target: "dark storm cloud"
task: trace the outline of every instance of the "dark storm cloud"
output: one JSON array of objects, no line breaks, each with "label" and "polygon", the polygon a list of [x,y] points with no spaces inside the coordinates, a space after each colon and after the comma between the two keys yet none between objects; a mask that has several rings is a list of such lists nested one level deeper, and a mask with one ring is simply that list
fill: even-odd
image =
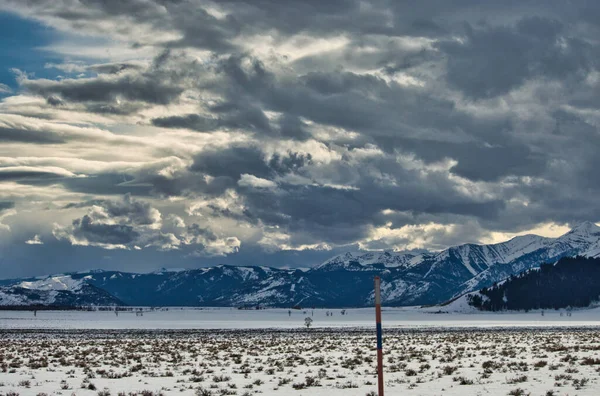
[{"label": "dark storm cloud", "polygon": [[88,194],[117,195],[130,194],[138,196],[150,195],[153,187],[146,184],[125,184],[129,181],[134,181],[134,176],[123,173],[103,173],[83,178],[75,178],[63,179],[61,182],[66,188],[72,191]]},{"label": "dark storm cloud", "polygon": [[238,103],[237,105],[233,106],[229,104],[222,105],[211,108],[213,112],[222,114],[220,118],[220,125],[227,128],[245,129],[249,131],[257,131],[261,133],[271,133],[271,126],[269,120],[261,109],[251,103]]},{"label": "dark storm cloud", "polygon": [[[297,240],[313,243],[325,240],[341,244],[351,243],[367,236],[372,225],[384,225],[386,221],[380,220],[381,211],[388,209],[396,211],[411,211],[417,214],[472,216],[489,221],[494,221],[505,208],[502,199],[491,199],[483,200],[458,193],[453,183],[441,172],[435,172],[423,179],[418,172],[408,170],[387,156],[370,160],[359,165],[352,164],[350,158],[343,158],[328,165],[316,165],[311,155],[294,152],[276,153],[269,157],[257,146],[233,146],[209,149],[197,155],[189,170],[174,178],[164,178],[150,173],[137,181],[151,182],[156,192],[161,191],[167,195],[210,194],[209,188],[218,195],[228,189],[235,189],[244,198],[245,208],[241,213],[208,204],[212,216],[224,217],[256,225],[258,221],[267,225],[280,227],[293,234],[298,233]],[[238,184],[244,174],[267,180],[291,174],[301,176],[309,180],[313,178],[311,171],[330,179],[334,184],[354,186],[348,189],[317,185],[295,185],[279,181],[276,191],[254,188]],[[392,186],[372,179],[374,174],[385,174],[395,182]],[[475,179],[488,178],[491,171],[496,178],[500,172],[493,169],[479,174],[467,175]],[[214,178],[211,183],[201,182],[205,174]],[[490,164],[499,159],[500,155],[489,159]],[[453,170],[458,173],[463,170],[458,168]],[[474,151],[471,146],[465,151]]]},{"label": "dark storm cloud", "polygon": [[312,163],[312,157],[310,153],[306,154],[297,153],[297,152],[288,151],[286,154],[275,153],[269,161],[269,165],[272,170],[276,173],[282,175],[287,173],[296,171],[303,167]]},{"label": "dark storm cloud", "polygon": [[366,202],[361,194],[352,191],[316,186],[283,186],[285,194],[277,195],[262,191],[251,190],[244,193],[251,212],[266,224],[282,227],[294,233],[298,232],[309,234],[312,242],[326,240],[335,243],[347,243],[364,238],[368,231],[366,219],[376,210],[376,206]]},{"label": "dark storm cloud", "polygon": [[[119,34],[133,36],[135,24],[146,24],[158,31],[177,31],[181,37],[166,44],[170,46],[192,46],[219,52],[231,52],[239,49],[232,39],[267,32],[274,32],[283,37],[299,34],[306,34],[320,37],[343,34],[350,36],[379,35],[386,37],[408,36],[424,36],[436,38],[448,35],[468,18],[482,21],[510,8],[515,15],[526,15],[538,13],[570,18],[585,17],[592,21],[599,8],[592,2],[578,8],[559,1],[508,1],[482,3],[476,0],[463,0],[451,2],[436,0],[425,3],[418,1],[391,2],[382,0],[369,1],[368,6],[356,0],[324,1],[296,1],[292,2],[233,0],[205,3],[186,1],[146,1],[110,2],[98,0],[81,2],[56,1],[51,5],[43,1],[28,1],[27,6],[39,15],[58,18],[69,24],[74,29],[81,28],[85,22],[92,31],[108,34],[114,33],[115,24],[119,24]],[[209,7],[215,7],[224,13],[224,17],[219,18],[207,11]],[[8,2],[23,6],[22,2]]]},{"label": "dark storm cloud", "polygon": [[64,101],[59,98],[55,96],[48,96],[46,99],[47,103],[52,106],[60,106],[64,104]]},{"label": "dark storm cloud", "polygon": [[130,243],[139,237],[139,233],[135,231],[133,227],[128,225],[95,223],[89,215],[85,215],[80,219],[73,220],[73,226],[72,235],[79,239],[85,240],[90,243],[118,245],[125,245]]},{"label": "dark storm cloud", "polygon": [[[148,233],[149,229],[160,229],[161,214],[148,203],[134,199],[129,195],[125,195],[119,200],[99,200],[80,218],[73,220],[70,227],[59,228],[55,229],[55,236],[60,239],[66,239],[76,244],[83,244],[117,246],[127,246],[137,242]],[[82,206],[86,206],[91,202],[84,202]],[[151,235],[153,239],[159,235]],[[151,234],[159,234],[155,232]]]},{"label": "dark storm cloud", "polygon": [[544,172],[551,158],[547,154],[538,150],[533,151],[528,145],[515,141],[509,136],[498,133],[498,135],[490,138],[494,145],[486,144],[479,142],[441,142],[433,140],[426,140],[399,138],[383,138],[379,140],[382,145],[388,144],[402,151],[415,153],[426,162],[434,162],[449,158],[457,160],[457,164],[451,168],[451,173],[476,181],[497,181],[508,176],[538,176]]},{"label": "dark storm cloud", "polygon": [[302,121],[299,117],[286,114],[279,119],[279,131],[282,137],[287,137],[292,139],[301,140],[308,140],[311,136],[310,132],[308,131],[306,123]]},{"label": "dark storm cloud", "polygon": [[283,114],[274,124],[269,120],[261,109],[249,104],[248,105],[228,104],[221,104],[210,109],[216,114],[223,114],[218,117],[208,117],[196,114],[190,114],[175,116],[156,118],[151,121],[154,126],[169,128],[181,128],[201,132],[211,132],[218,129],[233,130],[243,130],[249,132],[256,132],[259,136],[278,137],[300,140],[305,140],[311,137],[306,125],[300,118],[287,114]]},{"label": "dark storm cloud", "polygon": [[[233,145],[225,148],[213,148],[204,151],[195,156],[193,164],[189,167],[189,171],[182,174],[179,179],[166,179],[156,175],[149,175],[143,180],[151,180],[157,191],[170,192],[176,195],[188,193],[199,193],[207,195],[220,195],[227,189],[236,188],[242,175],[247,174],[267,180],[296,171],[311,162],[311,155],[290,151],[283,153],[276,153],[269,158],[259,147],[253,145],[247,146]],[[211,183],[205,182],[204,175],[208,175],[212,177]]]},{"label": "dark storm cloud", "polygon": [[201,116],[196,114],[189,114],[187,115],[156,118],[152,120],[152,124],[159,127],[172,128],[182,128],[189,129],[201,132],[209,132],[219,128],[220,121],[214,118]]},{"label": "dark storm cloud", "polygon": [[596,203],[596,198],[600,192],[600,184],[597,174],[600,164],[597,153],[600,142],[600,138],[597,127],[586,122],[582,118],[557,114],[561,121],[555,126],[556,130],[547,138],[548,150],[554,155],[543,174],[543,178],[519,186],[515,188],[519,195],[528,199],[529,206],[521,208],[512,208],[505,213],[507,219],[506,224],[519,224],[523,227],[533,222],[546,221],[551,218],[560,223],[577,223],[590,218],[595,219],[600,218],[600,208]]},{"label": "dark storm cloud", "polygon": [[231,179],[232,183],[237,182],[241,174],[247,173],[258,177],[265,178],[269,176],[271,170],[265,161],[263,152],[256,147],[233,146],[223,149],[216,149],[200,153],[195,159],[191,169],[193,171],[202,172],[217,177],[225,177]]},{"label": "dark storm cloud", "polygon": [[454,158],[458,159],[458,164],[450,169],[456,174],[472,180],[496,181],[508,175],[526,176],[539,175],[544,171],[549,160],[545,154],[532,152],[530,148],[524,145],[507,145],[496,147],[480,147],[470,144],[465,144],[456,148],[459,150],[454,150]]},{"label": "dark storm cloud", "polygon": [[[117,173],[101,174],[90,177],[89,180],[67,180],[63,183],[65,187],[71,190],[88,194],[93,194],[95,189],[109,195],[119,195],[127,193],[136,196],[177,197],[193,197],[199,194],[209,196],[219,196],[234,185],[237,181],[228,176],[216,176],[209,181],[202,172],[192,169],[185,169],[170,176],[161,173],[161,168],[150,165],[139,169],[134,172],[121,174]],[[207,157],[211,155],[212,151],[208,151]]]},{"label": "dark storm cloud", "polygon": [[[505,121],[487,120],[478,120],[458,110],[452,101],[436,98],[420,88],[402,86],[395,83],[389,83],[378,77],[371,75],[361,75],[349,72],[312,72],[291,81],[279,79],[257,59],[248,58],[230,57],[219,66],[219,71],[225,75],[228,83],[223,94],[227,96],[231,102],[237,103],[241,106],[251,98],[261,100],[265,108],[292,116],[303,117],[319,123],[359,131],[368,137],[402,137],[411,136],[424,138],[418,134],[419,129],[439,131],[442,139],[448,131],[448,125],[462,129],[467,133],[476,136],[498,128]],[[247,68],[241,64],[246,61],[252,62],[252,68]]]},{"label": "dark storm cloud", "polygon": [[[476,119],[458,110],[453,102],[432,97],[422,90],[388,83],[374,76],[364,76],[348,72],[323,73],[313,72],[300,77],[298,81],[292,83],[279,81],[258,61],[254,59],[250,70],[242,67],[243,58],[233,57],[224,62],[221,69],[232,85],[227,93],[232,101],[245,95],[261,99],[266,108],[286,114],[287,122],[293,121],[297,130],[304,127],[297,117],[304,117],[320,123],[360,131],[364,137],[378,143],[385,150],[398,150],[412,152],[427,161],[439,161],[445,157],[457,160],[456,173],[474,180],[492,180],[511,175],[521,175],[530,172],[537,174],[547,160],[543,155],[533,154],[530,148],[510,135],[514,127],[508,119]],[[448,126],[461,131],[465,136],[459,137],[448,130]],[[430,131],[430,136],[424,136],[420,131]],[[242,107],[245,100],[238,100]],[[465,137],[473,142],[464,142]]]},{"label": "dark storm cloud", "polygon": [[[226,94],[230,101],[241,106],[251,101],[247,98],[260,99],[265,107],[292,116],[302,116],[320,123],[339,126],[350,129],[376,130],[394,126],[388,110],[390,102],[376,101],[367,97],[367,93],[378,96],[388,94],[392,91],[384,81],[372,76],[360,76],[347,72],[326,74],[314,72],[301,77],[296,81],[278,81],[273,73],[267,70],[262,62],[256,59],[244,57],[230,57],[219,65],[219,70],[227,79]],[[252,67],[248,69],[241,66],[244,61],[251,61]]]},{"label": "dark storm cloud", "polygon": [[216,51],[229,51],[236,50],[237,46],[230,41],[237,36],[242,28],[239,21],[233,17],[228,17],[223,20],[219,20],[200,7],[189,7],[185,1],[181,3],[171,3],[167,7],[176,24],[176,28],[182,33],[183,37],[168,43],[168,46],[173,48],[182,47],[196,47]]},{"label": "dark storm cloud", "polygon": [[15,203],[11,201],[0,201],[0,212],[10,209],[12,209],[15,205]]},{"label": "dark storm cloud", "polygon": [[176,250],[183,246],[193,250],[190,254],[204,257],[221,256],[238,251],[240,244],[239,238],[225,236],[197,223],[193,223],[187,227],[180,221],[169,230],[162,230],[163,226],[161,213],[148,202],[132,198],[129,194],[118,199],[100,200],[93,202],[84,202],[80,205],[69,205],[68,209],[75,209],[80,206],[89,208],[83,216],[72,221],[71,225],[64,227],[56,224],[53,230],[53,235],[60,240],[67,240],[73,245],[96,246],[108,249],[132,249],[139,250],[151,247],[160,251]]},{"label": "dark storm cloud", "polygon": [[[136,27],[142,24],[157,32],[169,30],[178,32],[181,37],[170,41],[166,45],[172,48],[193,46],[200,48],[218,51],[232,50],[237,47],[230,42],[242,31],[241,22],[232,17],[221,20],[211,15],[204,9],[203,5],[196,2],[184,1],[143,1],[137,0],[124,2],[96,0],[76,2],[61,0],[51,5],[42,1],[31,1],[26,5],[39,16],[53,17],[62,20],[66,26],[76,31],[86,28],[93,32],[108,35],[117,35],[130,38],[135,42]],[[25,6],[21,2],[9,1],[19,8]],[[141,47],[145,42],[135,43]]]},{"label": "dark storm cloud", "polygon": [[31,93],[45,97],[48,103],[54,106],[63,105],[70,102],[77,103],[84,103],[89,112],[116,114],[130,114],[138,111],[143,107],[140,103],[159,105],[165,105],[176,101],[190,83],[190,78],[197,78],[196,62],[181,53],[174,53],[166,49],[155,57],[151,65],[144,69],[138,66],[110,65],[98,65],[99,71],[109,71],[114,68],[120,68],[121,73],[103,74],[97,77],[65,79],[61,80],[31,79],[21,75],[18,80],[21,88]]},{"label": "dark storm cloud", "polygon": [[65,178],[65,175],[61,173],[56,173],[51,171],[34,169],[6,169],[0,168],[0,182],[5,181],[17,181],[25,183],[32,182],[30,183],[35,183],[36,180],[47,180],[56,182],[57,179],[61,179]]},{"label": "dark storm cloud", "polygon": [[123,173],[102,173],[85,177],[66,177],[63,175],[56,175],[46,172],[29,172],[29,178],[21,178],[19,183],[41,186],[60,184],[70,191],[87,194],[117,195],[130,194],[138,196],[150,195],[152,190],[151,186],[145,185],[122,185],[128,181],[134,180],[133,176]]},{"label": "dark storm cloud", "polygon": [[116,217],[127,216],[129,222],[139,225],[150,225],[155,223],[160,220],[160,213],[157,219],[157,212],[149,203],[132,199],[130,195],[125,195],[121,201],[108,200],[103,203],[103,206],[110,217]]},{"label": "dark storm cloud", "polygon": [[58,134],[42,130],[25,129],[6,127],[0,127],[0,142],[14,142],[36,144],[61,144],[66,142],[66,138]]},{"label": "dark storm cloud", "polygon": [[[428,240],[434,248],[481,239],[489,231],[523,232],[546,220],[561,223],[600,219],[598,161],[599,48],[598,43],[600,6],[594,2],[438,0],[423,1],[319,1],[231,0],[202,3],[190,1],[88,1],[80,2],[14,2],[14,7],[41,21],[112,41],[126,43],[127,49],[160,52],[148,67],[119,57],[83,68],[84,78],[39,80],[20,74],[22,92],[46,97],[45,111],[67,112],[73,109],[135,125],[135,133],[142,137],[147,124],[162,128],[159,137],[173,143],[180,134],[165,129],[175,128],[201,132],[147,156],[131,148],[132,161],[148,162],[135,169],[113,170],[84,178],[63,178],[31,173],[6,175],[39,187],[58,184],[70,192],[84,193],[89,201],[69,204],[63,209],[90,211],[70,224],[72,239],[90,244],[152,246],[165,251],[195,240],[199,250],[227,254],[238,250],[238,239],[225,243],[216,229],[233,223],[252,229],[251,246],[268,228],[284,235],[289,246],[368,243],[371,248],[402,246],[417,239]],[[158,222],[151,208],[129,197],[121,201],[97,199],[93,195],[121,195],[126,193],[179,205],[180,228],[147,233]],[[64,135],[8,128],[0,129],[0,142],[70,145]],[[415,230],[412,236],[369,241],[374,227],[395,228],[433,223],[452,227]],[[123,147],[111,142],[88,155],[94,162]],[[198,201],[201,215],[219,227],[212,228],[184,215]],[[177,159],[154,164],[165,151]],[[71,157],[77,148],[69,147],[56,155]],[[119,123],[113,130],[126,134]]]},{"label": "dark storm cloud", "polygon": [[193,238],[197,238],[204,239],[210,241],[215,241],[218,239],[216,235],[210,230],[209,229],[200,227],[198,224],[194,223],[194,224],[188,226],[187,229],[187,233]]},{"label": "dark storm cloud", "polygon": [[119,73],[123,71],[134,69],[135,70],[140,70],[143,68],[139,65],[128,63],[109,63],[107,64],[103,64],[93,65],[87,68],[87,70],[95,72],[101,74],[115,74]]},{"label": "dark storm cloud", "polygon": [[209,182],[205,179],[203,174],[194,171],[190,172],[186,172],[177,178],[167,177],[157,174],[148,174],[141,176],[138,180],[151,186],[148,190],[148,193],[154,195],[162,197],[167,197],[186,196],[193,197],[199,194],[207,196],[218,196],[224,193],[227,189],[232,187],[234,182],[230,177],[224,176],[216,177]]},{"label": "dark storm cloud", "polygon": [[[269,1],[227,0],[218,3],[224,10],[234,16],[239,23],[242,33],[253,33],[274,30],[284,37],[299,34],[313,35],[319,37],[341,35],[353,36],[380,35],[384,37],[411,36],[419,36],[438,37],[449,33],[449,28],[454,25],[455,14],[461,16],[472,8],[488,9],[492,13],[500,7],[493,4],[482,4],[475,0],[453,2],[437,1],[424,2],[414,1],[391,2],[383,0],[373,0],[366,4],[356,0],[324,1],[299,1],[291,2]],[[516,8],[520,3],[512,2]]]},{"label": "dark storm cloud", "polygon": [[55,81],[26,80],[21,83],[22,87],[33,93],[47,97],[58,96],[65,101],[82,102],[112,102],[119,96],[129,100],[160,104],[167,104],[180,95],[183,90],[177,86],[168,85],[150,76],[135,76],[130,75],[110,80],[92,79],[83,79]]},{"label": "dark storm cloud", "polygon": [[260,219],[255,216],[253,212],[249,208],[245,208],[239,213],[227,208],[220,207],[215,205],[210,204],[206,207],[211,211],[211,215],[218,218],[220,217],[235,220],[247,224],[258,225]]},{"label": "dark storm cloud", "polygon": [[[355,189],[343,189],[320,185],[294,185],[279,183],[277,192],[262,189],[240,188],[239,191],[245,199],[248,213],[269,225],[281,227],[290,231],[312,236],[311,243],[324,240],[342,244],[362,239],[368,234],[371,225],[384,225],[378,220],[382,210],[408,211],[441,215],[451,214],[478,217],[482,219],[496,219],[506,206],[501,199],[479,200],[462,194],[456,191],[452,183],[442,174],[434,173],[424,179],[416,172],[404,169],[392,160],[382,159],[363,164],[357,168],[343,161],[333,166],[332,174],[343,178],[336,181],[340,184],[350,184],[351,178]],[[373,179],[371,175],[374,170],[387,173],[396,181],[393,185],[385,184]],[[287,170],[303,173],[304,160],[296,160],[298,165],[291,165]],[[343,174],[349,175],[344,179]]]},{"label": "dark storm cloud", "polygon": [[222,106],[212,109],[217,113],[228,113],[217,118],[203,116],[196,114],[191,114],[158,118],[152,120],[152,124],[156,126],[170,128],[185,128],[200,132],[208,132],[213,131],[219,128],[228,129],[241,129],[249,131],[257,131],[260,133],[267,133],[271,132],[271,126],[269,121],[261,110],[249,104],[246,108],[238,109],[232,109]]},{"label": "dark storm cloud", "polygon": [[564,36],[562,23],[556,20],[550,20],[538,17],[520,19],[515,26],[487,27],[480,28],[468,26],[466,30],[466,40],[463,44],[454,40],[440,43],[437,47],[447,55],[448,63],[448,82],[475,99],[493,97],[504,94],[521,85],[530,78],[584,78],[595,62],[592,56],[592,46],[576,37]]},{"label": "dark storm cloud", "polygon": [[[395,12],[386,1],[372,1],[369,7],[363,7],[359,1],[303,1],[289,2],[267,1],[220,1],[213,4],[226,13],[226,17],[218,18],[207,11],[207,4],[188,1],[152,1],[110,2],[98,0],[73,3],[61,0],[52,6],[42,1],[31,1],[26,4],[39,15],[61,19],[73,29],[80,29],[84,23],[91,31],[107,34],[135,35],[135,24],[146,24],[155,30],[177,31],[181,37],[165,44],[170,47],[195,47],[220,52],[231,52],[240,48],[232,40],[240,37],[272,31],[284,36],[302,33],[317,36],[342,34],[383,34],[394,35],[396,31],[401,32],[405,30],[404,26],[389,26],[384,22],[393,21]],[[414,28],[410,29],[419,31],[428,30],[439,32],[434,22],[419,16],[413,23]],[[410,8],[400,9],[396,13],[406,13]],[[14,1],[16,7],[24,7],[22,3]],[[423,7],[413,6],[418,9]]]},{"label": "dark storm cloud", "polygon": [[87,103],[85,107],[89,112],[101,114],[128,115],[133,114],[143,109],[144,106],[137,103],[129,103]]}]

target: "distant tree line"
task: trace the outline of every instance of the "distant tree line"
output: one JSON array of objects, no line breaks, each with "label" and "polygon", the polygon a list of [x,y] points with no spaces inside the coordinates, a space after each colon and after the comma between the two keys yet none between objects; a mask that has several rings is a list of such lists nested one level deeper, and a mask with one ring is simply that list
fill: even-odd
[{"label": "distant tree line", "polygon": [[56,310],[63,311],[72,310],[85,311],[89,311],[94,310],[90,307],[77,306],[61,305],[50,305],[34,304],[29,305],[6,305],[0,306],[0,311],[41,311]]},{"label": "distant tree line", "polygon": [[600,294],[600,259],[580,257],[566,257],[561,259],[555,264],[542,264],[539,269],[530,270],[518,275],[513,275],[502,283],[480,290],[482,297],[478,295],[469,295],[469,303],[473,306],[486,311],[543,309],[557,309],[571,307],[588,307],[593,301],[598,301]]},{"label": "distant tree line", "polygon": [[117,310],[122,311],[132,311],[136,308],[129,307],[115,306],[86,306],[64,305],[56,305],[50,304],[46,305],[42,304],[30,304],[28,305],[0,305],[0,311],[72,311],[113,311]]}]

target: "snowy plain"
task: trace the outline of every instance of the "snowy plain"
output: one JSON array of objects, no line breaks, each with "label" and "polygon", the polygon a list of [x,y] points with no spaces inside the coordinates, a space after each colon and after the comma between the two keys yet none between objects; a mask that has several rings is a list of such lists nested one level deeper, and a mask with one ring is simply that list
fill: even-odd
[{"label": "snowy plain", "polygon": [[[137,316],[132,312],[119,312],[118,316],[112,311],[38,311],[34,317],[33,311],[0,311],[0,329],[262,329],[277,328],[290,329],[303,327],[305,316],[313,319],[312,328],[374,327],[375,308],[346,309],[346,314],[342,316],[341,309],[288,310],[284,309],[242,310],[231,308],[169,308],[143,312],[143,316]],[[542,316],[541,311],[495,313],[474,311],[445,313],[444,307],[423,308],[415,307],[389,308],[383,307],[383,328],[444,328],[467,327],[474,328],[497,327],[581,327],[600,326],[600,308],[573,311],[569,317],[565,310],[558,311],[546,310]]]},{"label": "snowy plain", "polygon": [[[340,309],[291,310],[281,309],[254,310],[170,308],[166,310],[145,311],[142,317],[133,313],[52,311],[0,311],[0,395],[55,395],[124,396],[191,395],[206,396],[229,395],[290,395],[309,396],[374,395],[376,391],[374,309],[348,309],[343,316]],[[600,384],[600,309],[576,310],[568,317],[565,311],[518,313],[438,313],[439,308],[383,308],[386,395],[598,395]],[[303,327],[305,317],[312,317],[314,326],[309,329]]]}]

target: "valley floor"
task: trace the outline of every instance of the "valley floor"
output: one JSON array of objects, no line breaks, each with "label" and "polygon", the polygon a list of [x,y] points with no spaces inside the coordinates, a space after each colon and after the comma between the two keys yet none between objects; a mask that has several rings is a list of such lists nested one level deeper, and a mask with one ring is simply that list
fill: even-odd
[{"label": "valley floor", "polygon": [[[38,311],[36,315],[31,311],[0,311],[0,329],[165,329],[169,330],[182,329],[261,329],[272,328],[295,329],[303,328],[305,317],[312,317],[312,328],[340,328],[355,327],[374,328],[375,315],[374,308],[346,309],[344,316],[341,309],[320,309],[290,310],[286,309],[240,310],[232,308],[170,308],[157,309],[144,308],[143,316],[138,316],[132,312],[121,312],[117,315],[109,311]],[[465,306],[454,304],[449,307],[433,307],[429,308],[409,307],[396,308],[384,307],[382,315],[384,329],[401,328],[447,328],[460,327],[464,328],[511,327],[573,327],[600,326],[600,308],[576,310],[569,314],[565,310],[538,312],[481,312]]]},{"label": "valley floor", "polygon": [[[58,329],[0,330],[0,394],[5,395],[134,395],[303,395],[366,395],[376,390],[374,335],[369,328],[315,328],[305,329],[169,330],[74,330]],[[395,328],[386,330],[384,341],[386,389],[390,395],[597,395],[599,387],[600,355],[600,332],[598,328],[545,327],[541,328],[473,328],[451,329],[436,328],[418,329]]]}]

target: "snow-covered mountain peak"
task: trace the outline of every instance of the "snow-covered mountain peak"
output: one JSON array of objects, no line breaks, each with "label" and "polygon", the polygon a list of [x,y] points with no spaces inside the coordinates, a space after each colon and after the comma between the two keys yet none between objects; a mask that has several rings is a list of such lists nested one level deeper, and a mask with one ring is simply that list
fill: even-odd
[{"label": "snow-covered mountain peak", "polygon": [[591,237],[595,239],[600,238],[600,227],[594,223],[589,221],[586,221],[579,224],[573,228],[568,232],[558,239],[573,238],[571,237],[587,238]]},{"label": "snow-covered mountain peak", "polygon": [[27,281],[21,282],[18,286],[25,289],[45,290],[48,291],[52,290],[57,291],[77,291],[81,289],[85,282],[81,280],[76,280],[67,274],[63,276],[59,276],[49,277],[41,280],[33,281]]},{"label": "snow-covered mountain peak", "polygon": [[489,246],[493,249],[496,249],[503,258],[498,262],[507,263],[521,256],[542,248],[546,246],[554,240],[554,239],[532,234],[525,234],[527,235],[517,236],[505,242],[495,244]]},{"label": "snow-covered mountain peak", "polygon": [[532,243],[549,242],[554,238],[544,237],[539,235],[531,234],[524,234],[526,235],[521,235],[514,237],[506,242],[502,242],[503,244],[512,245],[513,247],[522,246],[527,246]]},{"label": "snow-covered mountain peak", "polygon": [[333,257],[314,267],[316,269],[320,269],[331,265],[347,263],[355,259],[355,258],[354,254],[350,252],[347,252]]},{"label": "snow-covered mountain peak", "polygon": [[359,253],[348,252],[336,256],[315,267],[317,269],[339,267],[347,267],[351,262],[356,263],[362,266],[369,266],[375,264],[382,264],[386,267],[390,268],[401,267],[405,267],[411,265],[411,262],[418,254],[411,252],[376,251],[371,251],[373,252]]}]

